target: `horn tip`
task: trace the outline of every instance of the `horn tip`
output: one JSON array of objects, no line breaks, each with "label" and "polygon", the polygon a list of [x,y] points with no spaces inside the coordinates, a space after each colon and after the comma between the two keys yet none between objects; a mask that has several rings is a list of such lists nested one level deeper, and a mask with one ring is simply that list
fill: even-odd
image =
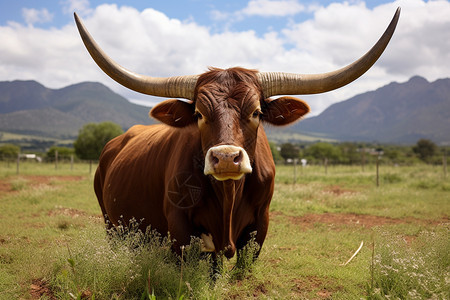
[{"label": "horn tip", "polygon": [[75,11],[74,13],[74,19],[77,26],[77,27],[81,26],[79,25],[83,23],[82,22],[79,16]]}]

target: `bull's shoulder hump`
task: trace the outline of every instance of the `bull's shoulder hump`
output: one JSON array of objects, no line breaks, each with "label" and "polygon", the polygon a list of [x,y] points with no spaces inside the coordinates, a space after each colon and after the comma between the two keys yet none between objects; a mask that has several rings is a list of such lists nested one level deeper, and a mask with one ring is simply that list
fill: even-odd
[{"label": "bull's shoulder hump", "polygon": [[116,144],[121,149],[131,148],[143,150],[148,150],[152,148],[156,148],[161,150],[165,149],[173,151],[177,149],[183,149],[184,146],[189,144],[188,148],[198,148],[193,145],[200,144],[198,130],[196,130],[194,126],[188,126],[184,128],[178,128],[169,126],[165,124],[157,124],[153,125],[136,125],[132,127],[120,137]]}]

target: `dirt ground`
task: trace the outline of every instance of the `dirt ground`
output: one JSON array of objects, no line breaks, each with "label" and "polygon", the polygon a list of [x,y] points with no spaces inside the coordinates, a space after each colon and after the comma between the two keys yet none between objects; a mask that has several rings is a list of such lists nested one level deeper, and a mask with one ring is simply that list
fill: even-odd
[{"label": "dirt ground", "polygon": [[[362,215],[343,213],[308,214],[301,216],[290,216],[278,211],[272,211],[270,214],[271,219],[280,218],[284,218],[293,224],[304,230],[310,229],[318,224],[325,225],[337,230],[343,226],[352,226],[370,228],[376,226],[415,223],[422,223],[428,225],[446,223],[450,221],[448,217],[438,220],[425,220],[409,217],[396,219],[387,217],[371,215]],[[14,182],[18,180],[23,180],[26,186],[34,186],[49,185],[54,181],[78,181],[84,177],[78,176],[20,176],[18,177],[12,177],[0,180],[0,198],[10,193],[15,193],[19,192],[14,186]],[[39,299],[44,296],[50,299],[56,299],[49,287],[48,283],[41,279],[34,279],[30,286],[31,299]],[[58,207],[48,213],[49,216],[66,215],[74,218],[86,215],[86,213],[80,210]],[[326,191],[339,195],[346,193],[350,193],[353,191],[345,190],[338,186],[330,186]],[[318,298],[329,298],[333,291],[326,290],[322,290],[317,293]],[[294,283],[299,289],[306,284],[302,280],[320,280],[316,278],[307,278]],[[255,292],[264,294],[264,290]],[[87,299],[90,295],[82,295]]]},{"label": "dirt ground", "polygon": [[278,211],[274,211],[270,213],[271,217],[281,216],[288,219],[293,224],[297,225],[303,229],[310,229],[316,224],[324,224],[333,227],[339,228],[339,226],[348,225],[360,226],[368,228],[371,228],[375,226],[400,224],[421,223],[428,225],[435,225],[443,223],[447,223],[450,221],[448,217],[436,220],[426,220],[409,217],[403,218],[393,218],[380,216],[370,215],[347,214],[343,213],[333,213],[313,214],[309,214],[301,216],[288,216]]},{"label": "dirt ground", "polygon": [[8,194],[18,192],[18,190],[14,187],[14,183],[19,180],[23,181],[25,186],[29,186],[33,187],[45,185],[51,185],[51,181],[78,181],[82,179],[82,176],[46,176],[28,175],[20,176],[8,177],[0,180],[0,198]]}]

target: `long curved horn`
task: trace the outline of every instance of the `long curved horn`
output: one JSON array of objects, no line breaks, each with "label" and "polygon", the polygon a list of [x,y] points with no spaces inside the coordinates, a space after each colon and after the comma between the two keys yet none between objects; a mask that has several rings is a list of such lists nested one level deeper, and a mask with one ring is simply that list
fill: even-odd
[{"label": "long curved horn", "polygon": [[377,60],[381,55],[388,44],[395,30],[400,14],[400,7],[398,7],[394,16],[387,29],[375,45],[363,56],[358,60],[342,68],[332,72],[319,74],[297,74],[278,72],[265,72],[257,73],[263,89],[264,97],[268,97],[278,95],[288,95],[315,94],[330,91],[341,87],[357,79],[369,69]]},{"label": "long curved horn", "polygon": [[155,96],[193,99],[194,95],[194,91],[199,75],[179,76],[162,78],[146,76],[134,73],[126,69],[115,62],[107,55],[103,51],[94,40],[84,26],[77,14],[75,12],[74,15],[75,21],[84,44],[91,56],[100,68],[110,77],[122,85],[137,92]]}]

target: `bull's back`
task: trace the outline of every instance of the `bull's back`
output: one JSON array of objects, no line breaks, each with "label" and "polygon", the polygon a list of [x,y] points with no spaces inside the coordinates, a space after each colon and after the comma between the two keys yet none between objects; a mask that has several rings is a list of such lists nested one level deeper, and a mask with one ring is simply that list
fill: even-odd
[{"label": "bull's back", "polygon": [[148,126],[138,125],[131,128],[124,134],[110,141],[105,147],[102,153],[94,182],[94,187],[103,215],[107,217],[112,224],[116,225],[122,222],[127,223],[132,217],[142,223],[142,228],[150,225],[162,233],[167,232],[167,223],[163,211],[163,203],[165,192],[165,180],[168,167],[179,153],[186,135],[186,129],[182,130],[173,128],[166,125],[159,124]]}]

